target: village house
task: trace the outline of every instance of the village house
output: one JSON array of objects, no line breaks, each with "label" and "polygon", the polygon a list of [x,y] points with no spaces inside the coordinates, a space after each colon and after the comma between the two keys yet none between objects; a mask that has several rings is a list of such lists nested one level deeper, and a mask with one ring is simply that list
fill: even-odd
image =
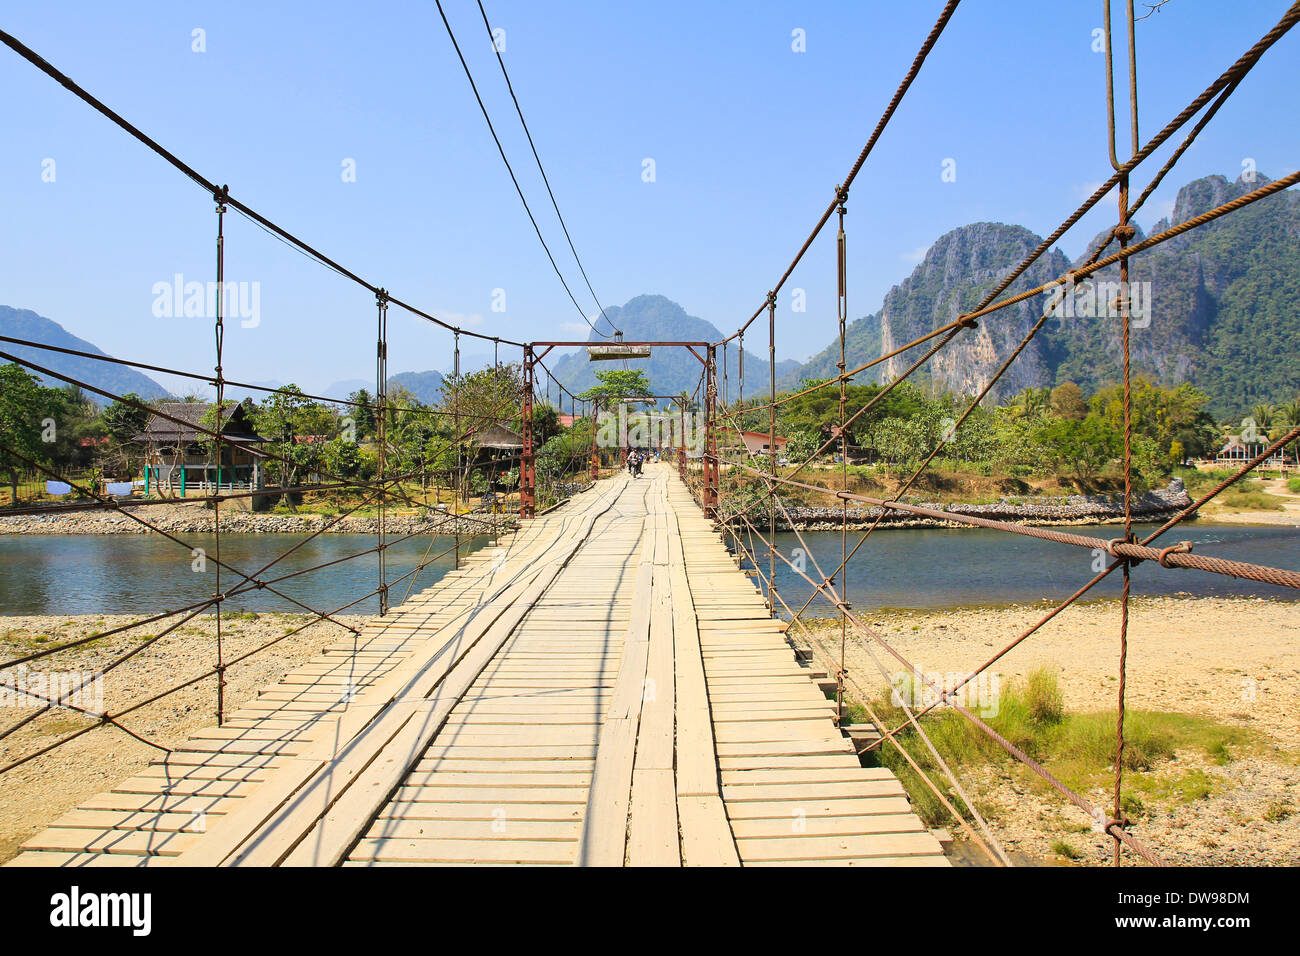
[{"label": "village house", "polygon": [[195,402],[167,402],[160,405],[134,440],[145,446],[145,491],[182,497],[191,491],[207,493],[213,490],[254,490],[262,487],[265,473],[260,460],[265,457],[251,446],[262,444],[269,440],[258,436],[243,405],[235,405],[222,425],[221,434],[230,441],[223,444],[220,463],[216,461],[210,438],[198,429],[210,427],[204,420],[215,403]]},{"label": "village house", "polygon": [[[1265,451],[1271,443],[1266,436],[1257,437],[1254,441],[1245,441],[1240,434],[1229,434],[1221,448],[1216,452],[1215,465],[1239,467],[1246,462],[1252,460]],[[1300,452],[1293,448],[1290,452],[1282,448],[1260,464],[1260,469],[1284,471],[1293,470],[1298,467],[1297,456]]]},{"label": "village house", "polygon": [[[744,431],[740,433],[749,455],[769,455],[769,440],[770,436],[768,432]],[[788,443],[788,439],[780,436],[775,436],[776,451],[779,455]]]}]

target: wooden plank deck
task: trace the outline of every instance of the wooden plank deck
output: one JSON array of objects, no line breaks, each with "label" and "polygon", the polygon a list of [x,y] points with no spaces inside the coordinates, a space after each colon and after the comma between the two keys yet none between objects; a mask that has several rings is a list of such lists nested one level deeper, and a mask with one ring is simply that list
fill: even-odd
[{"label": "wooden plank deck", "polygon": [[467,560],[461,568],[269,687],[221,727],[201,731],[168,757],[65,815],[26,844],[13,866],[318,865],[948,865],[935,838],[922,826],[890,771],[863,768],[832,719],[832,707],[794,655],[750,579],[742,574],[669,466],[650,466],[640,481],[617,475]]}]

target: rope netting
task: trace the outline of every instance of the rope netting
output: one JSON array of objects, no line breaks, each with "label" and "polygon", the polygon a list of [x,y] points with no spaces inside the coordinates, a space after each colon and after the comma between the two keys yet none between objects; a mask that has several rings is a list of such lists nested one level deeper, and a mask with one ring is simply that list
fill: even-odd
[{"label": "rope netting", "polygon": [[[705,455],[687,479],[703,508],[715,514],[739,563],[756,575],[773,614],[786,613],[792,629],[830,660],[838,660],[835,703],[843,722],[847,684],[882,735],[869,749],[890,745],[970,837],[997,863],[1009,864],[1008,857],[918,718],[942,709],[954,711],[1091,818],[1114,841],[1113,863],[1120,866],[1125,846],[1148,864],[1163,865],[1158,855],[1133,836],[1123,808],[1127,656],[1133,567],[1143,562],[1165,570],[1189,569],[1300,589],[1300,572],[1192,554],[1188,541],[1160,548],[1151,544],[1300,437],[1300,427],[1293,428],[1140,541],[1133,533],[1133,414],[1129,267],[1132,257],[1300,182],[1300,173],[1292,173],[1137,242],[1131,220],[1265,52],[1300,20],[1300,3],[1293,4],[1277,24],[1144,145],[1139,137],[1135,17],[1131,0],[1127,4],[1127,24],[1131,153],[1122,163],[1116,153],[1110,3],[1104,0],[1108,145],[1113,174],[1025,258],[1005,273],[975,308],[854,368],[847,368],[847,267],[845,222],[849,187],[959,4],[948,2],[863,150],[809,235],[760,307],[715,349],[737,339],[743,353],[744,334],[766,309],[772,377],[767,399],[744,400],[743,383],[737,402],[718,405],[712,364],[703,373],[708,437]],[[849,484],[849,429],[938,354],[987,317],[1046,292],[1051,282],[1004,296],[1013,283],[1091,209],[1114,190],[1118,197],[1117,222],[1084,264],[1056,281],[1076,281],[1118,265],[1123,431],[1123,534],[1104,543],[1107,566],[951,688],[936,684],[855,612],[846,592],[846,567],[888,515],[903,514],[995,530],[1098,551],[1099,539],[915,504],[902,500],[1052,316],[1050,305],[889,499],[852,493]],[[1112,804],[1107,813],[1079,794],[961,703],[957,693],[1117,570],[1122,574]],[[837,223],[835,257],[839,354],[834,377],[778,395],[775,375],[776,297],[833,216]],[[784,468],[778,465],[777,409],[810,394],[834,387],[838,423],[816,450]],[[905,717],[894,727],[873,709],[865,688],[846,669],[846,650],[851,632],[888,684],[892,677],[878,651],[924,683],[930,702],[915,709],[896,694]],[[828,496],[840,502],[840,554],[838,564],[824,572],[783,500],[781,492]],[[848,385],[860,374],[923,347],[928,348],[855,410],[849,408]],[[1129,201],[1131,173],[1197,115],[1199,119],[1136,199]],[[840,620],[839,646],[832,649],[803,619],[818,598],[834,608]],[[799,480],[799,474],[832,449],[838,449],[839,489]],[[768,412],[766,469],[745,451],[746,419]],[[952,800],[899,739],[904,730],[914,732],[958,799]],[[812,590],[800,607],[791,608],[777,586],[777,561]],[[849,502],[874,506],[878,513],[851,548],[849,544]],[[739,436],[741,454],[730,460],[718,456],[716,430]],[[797,561],[777,543],[778,523],[796,534],[801,560]],[[718,483],[723,467],[730,476],[746,476],[765,490],[763,495],[744,494],[739,482]],[[723,438],[724,452],[738,446]],[[765,509],[766,523],[754,518]]]},{"label": "rope netting", "polygon": [[[396,298],[270,221],[170,153],[11,36],[0,31],[1,41],[191,179],[217,204],[216,279],[224,282],[225,212],[232,209],[303,254],[370,292],[377,307],[374,413],[377,433],[377,473],[366,481],[316,468],[317,482],[260,490],[215,490],[200,497],[122,502],[1,442],[0,448],[35,472],[69,484],[84,500],[61,505],[15,505],[5,515],[110,510],[190,552],[194,544],[148,518],[151,507],[181,504],[212,508],[215,582],[211,597],[0,662],[0,689],[16,689],[3,678],[10,669],[104,638],[160,626],[100,669],[110,672],[202,614],[214,622],[213,663],[200,674],[132,703],[95,713],[69,702],[73,692],[44,695],[34,711],[0,732],[1,741],[57,706],[79,712],[93,721],[0,766],[0,775],[98,728],[111,726],[164,751],[121,720],[183,688],[215,678],[217,722],[225,720],[226,673],[249,658],[324,620],[358,633],[337,615],[375,597],[385,615],[392,588],[405,584],[408,597],[421,571],[451,553],[457,566],[470,540],[499,533],[500,523],[487,513],[462,511],[475,471],[516,466],[520,515],[529,518],[597,478],[607,461],[597,441],[598,417],[630,399],[665,401],[668,417],[680,417],[677,465],[682,479],[756,578],[773,616],[784,613],[803,638],[836,661],[836,708],[842,722],[852,690],[879,731],[977,845],[1000,865],[1011,860],[921,720],[940,710],[953,711],[1095,821],[1113,841],[1116,866],[1125,848],[1153,865],[1160,857],[1135,837],[1122,809],[1132,569],[1143,562],[1164,572],[1192,570],[1300,589],[1300,572],[1193,554],[1186,542],[1162,547],[1153,543],[1300,436],[1297,426],[1141,540],[1133,533],[1134,472],[1129,272],[1133,257],[1300,182],[1298,171],[1137,242],[1132,218],[1264,54],[1300,20],[1300,2],[1293,4],[1279,22],[1147,142],[1139,138],[1134,4],[1127,2],[1131,150],[1123,161],[1116,154],[1110,4],[1105,3],[1108,141],[1112,175],[1044,240],[996,282],[973,309],[868,361],[849,369],[847,217],[850,188],[960,4],[948,1],[861,151],[797,253],[753,314],[717,343],[662,343],[686,347],[701,363],[695,388],[675,396],[580,396],[557,379],[544,360],[557,343],[518,342],[457,327]],[[1123,429],[1123,531],[1103,548],[1108,564],[952,688],[940,686],[918,669],[853,608],[846,588],[847,567],[888,515],[928,517],[1095,551],[1099,539],[934,508],[902,500],[1052,317],[1049,305],[889,499],[850,491],[850,429],[940,353],[1004,309],[1043,294],[1052,282],[1007,295],[1012,285],[1112,190],[1119,197],[1116,222],[1086,262],[1055,281],[1079,281],[1112,266],[1118,267]],[[1121,575],[1113,801],[1108,813],[1094,805],[959,701],[956,694],[1117,570]],[[810,386],[777,394],[777,296],[831,220],[836,221],[837,374]],[[222,506],[264,494],[357,492],[358,500],[256,570],[238,568],[221,555]],[[214,325],[216,362],[211,374],[123,360],[5,336],[0,342],[169,374],[210,385],[217,395],[215,425],[195,424],[0,348],[0,358],[193,431],[212,447],[218,476],[227,449],[292,464],[276,452],[243,442],[223,429],[227,389],[275,391],[225,377],[222,315],[219,307]],[[387,315],[391,305],[428,321],[454,336],[449,408],[401,407],[389,403]],[[270,641],[229,657],[221,629],[225,602],[263,589],[305,612],[309,620]],[[799,462],[783,465],[778,454],[777,410],[801,397],[833,387],[836,424],[827,439]],[[933,701],[920,707],[903,702],[896,726],[872,708],[864,688],[848,671],[846,654],[851,634],[888,682],[888,659],[922,680]],[[376,587],[340,606],[323,611],[287,592],[286,581],[369,554],[376,556]],[[374,547],[282,575],[276,566],[350,515],[370,506],[378,513]],[[783,494],[795,491],[839,500],[841,553],[824,570],[790,514]],[[493,374],[519,378],[486,409],[469,410],[461,400],[461,335],[494,343]],[[428,496],[411,490],[410,482],[434,475],[453,491],[453,505],[431,528],[390,537],[386,514],[393,503],[430,512]],[[400,470],[388,467],[388,431],[409,416],[439,421],[443,432]],[[768,317],[768,395],[745,387],[745,335],[765,310]],[[925,348],[858,408],[851,407],[849,388],[857,375]],[[482,462],[472,454],[477,438],[518,417],[519,451]],[[1181,142],[1132,203],[1130,178],[1144,161],[1199,115]],[[414,568],[390,580],[386,553],[417,535],[430,536],[429,548]],[[828,647],[804,620],[815,599],[830,604],[839,618],[839,648]],[[838,447],[839,489],[798,479],[818,458]],[[812,589],[799,608],[791,607],[778,585],[778,566]],[[873,505],[879,512],[861,535],[850,541],[849,503]],[[777,544],[781,526],[793,530],[812,571]],[[729,494],[723,475],[751,477],[762,492]],[[700,449],[686,453],[687,418],[704,419]],[[914,734],[938,771],[927,772],[901,738]],[[747,436],[766,438],[766,463],[748,452]],[[555,431],[539,413],[563,415],[567,398],[568,430]],[[364,402],[303,394],[305,398],[360,410]],[[521,350],[519,366],[501,365],[502,344]],[[436,555],[431,553],[441,527],[454,542]],[[733,339],[738,350],[734,401],[729,358]]]}]

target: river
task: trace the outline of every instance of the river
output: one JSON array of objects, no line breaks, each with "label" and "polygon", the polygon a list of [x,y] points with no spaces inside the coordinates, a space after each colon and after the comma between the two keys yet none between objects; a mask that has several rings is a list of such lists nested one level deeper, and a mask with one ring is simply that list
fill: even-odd
[{"label": "river", "polygon": [[[135,614],[185,606],[212,596],[215,584],[215,565],[209,560],[203,573],[196,572],[190,550],[154,534],[62,535],[0,535],[0,614]],[[376,537],[362,534],[323,534],[303,543],[307,534],[229,534],[221,536],[222,561],[244,572],[254,572],[297,544],[303,546],[260,576],[266,581],[374,548]],[[333,611],[377,587],[377,554],[371,553],[283,581],[276,588],[316,610]],[[391,582],[454,543],[454,537],[434,537],[419,536],[392,545],[387,552],[387,578]],[[267,590],[253,590],[229,600],[222,607],[234,611],[304,611]],[[454,567],[454,556],[448,553],[417,574],[416,590],[429,586]],[[189,534],[184,539],[211,554],[216,549],[212,535]],[[374,595],[343,613],[378,613],[378,598]],[[400,603],[410,582],[410,578],[390,589],[390,604]],[[462,554],[481,547],[485,538],[462,544]],[[229,589],[238,578],[223,569],[222,586]]]},{"label": "river", "polygon": [[[985,529],[878,529],[849,564],[848,599],[858,608],[930,608],[1061,600],[1091,577],[1094,554],[1088,550]],[[194,572],[190,552],[156,535],[0,535],[0,614],[135,614],[185,606],[212,595],[215,568],[209,560],[205,573]],[[1192,540],[1196,553],[1251,561],[1289,569],[1300,568],[1300,528],[1196,523],[1167,534],[1161,541]],[[378,558],[372,553],[284,581],[278,588],[313,608],[330,612],[376,587]],[[1134,593],[1142,595],[1257,596],[1297,599],[1293,590],[1191,570],[1167,570],[1142,563],[1133,571]],[[312,539],[262,577],[270,579],[374,548],[373,535],[326,534]],[[224,560],[240,570],[254,571],[305,539],[305,535],[247,534],[222,536]],[[418,537],[394,545],[387,554],[390,582],[454,542],[450,537]],[[266,590],[254,590],[230,600],[224,607],[234,611],[302,611]],[[839,561],[839,533],[805,533],[812,554],[828,574]],[[812,588],[778,561],[778,587],[787,602],[798,608]],[[429,586],[453,567],[449,554],[419,573],[416,589]],[[1109,598],[1118,595],[1121,577],[1115,572],[1089,595]],[[1104,541],[1117,535],[1117,526],[1068,528]],[[777,536],[781,551],[792,556],[800,541],[791,532]],[[375,613],[378,600],[372,596],[348,613]],[[192,535],[193,545],[213,551],[211,536]],[[393,588],[389,602],[400,604],[409,581]],[[835,613],[820,599],[809,608],[814,615]],[[1134,525],[1140,537],[1156,525]],[[850,532],[849,548],[861,537]],[[231,576],[223,572],[223,585],[230,586]],[[482,546],[482,538],[462,551]],[[810,559],[807,572],[816,578]]]},{"label": "river", "polygon": [[[1093,577],[1095,554],[1086,549],[988,529],[877,529],[848,564],[847,598],[856,608],[936,608],[1062,600]],[[1165,545],[1191,540],[1195,553],[1291,569],[1300,568],[1300,528],[1196,522],[1169,531],[1156,541]],[[1141,595],[1256,596],[1300,600],[1296,590],[1189,569],[1166,569],[1144,562],[1133,569],[1133,593]],[[817,580],[812,557],[827,575],[839,565],[841,552],[840,533],[804,533],[810,554],[805,573]],[[814,589],[778,558],[777,588],[788,604],[797,609]],[[1119,596],[1123,577],[1117,570],[1090,591],[1086,598]],[[1122,533],[1120,526],[1085,526],[1061,529],[1106,541]],[[777,533],[778,549],[793,559],[800,542],[794,533]],[[820,597],[808,609],[814,616],[837,613]],[[1156,530],[1157,524],[1134,524],[1138,538]],[[862,535],[849,531],[848,546],[851,551]],[[760,567],[767,574],[766,553],[760,544]]]}]

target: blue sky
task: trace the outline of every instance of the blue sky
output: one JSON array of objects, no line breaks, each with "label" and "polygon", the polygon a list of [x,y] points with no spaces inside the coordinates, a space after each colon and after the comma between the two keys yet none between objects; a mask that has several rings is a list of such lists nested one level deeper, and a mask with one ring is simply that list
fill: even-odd
[{"label": "blue sky", "polygon": [[[553,274],[509,182],[432,2],[182,3],[172,2],[4,4],[3,27],[233,194],[373,282],[434,313],[479,331],[518,339],[585,338],[585,327]],[[662,293],[728,332],[760,305],[851,164],[941,8],[940,0],[710,3],[537,2],[484,0],[492,24],[505,30],[505,59],[572,234],[599,297],[610,306],[642,293]],[[850,313],[870,313],[939,235],[966,222],[996,219],[1046,234],[1106,177],[1103,56],[1091,49],[1100,3],[965,0],[860,176],[849,201]],[[153,315],[156,282],[213,279],[215,214],[203,192],[14,54],[0,50],[0,209],[0,303],[36,310],[115,355],[204,372],[213,364],[211,321]],[[373,376],[374,308],[371,296],[235,216],[227,217],[227,280],[260,283],[260,324],[226,333],[226,375],[250,381],[295,381],[308,388]],[[1284,0],[1174,0],[1137,26],[1143,137],[1152,134],[1275,23],[1288,6]],[[1171,207],[1178,185],[1213,172],[1237,178],[1247,157],[1272,178],[1297,168],[1300,138],[1284,104],[1296,85],[1300,30],[1271,50],[1137,219],[1146,227]],[[443,2],[538,220],[586,313],[596,313],[558,228],[473,0]],[[828,229],[787,287],[806,289],[808,312],[795,314],[786,295],[778,319],[778,355],[801,359],[823,348],[835,333],[833,230]],[[395,310],[390,319],[390,372],[450,367],[451,335]],[[1066,236],[1061,249],[1073,258],[1115,217],[1109,201]],[[806,53],[791,50],[795,29],[806,32]],[[206,52],[192,51],[194,29],[205,30]],[[495,289],[505,289],[505,312],[491,311]],[[956,182],[940,178],[948,158],[956,161]],[[355,160],[356,182],[343,182],[344,161]],[[41,180],[46,159],[55,160],[55,182]],[[655,160],[655,182],[642,181],[646,158]],[[1167,148],[1138,170],[1153,174]],[[466,356],[492,348],[464,342]]]}]

